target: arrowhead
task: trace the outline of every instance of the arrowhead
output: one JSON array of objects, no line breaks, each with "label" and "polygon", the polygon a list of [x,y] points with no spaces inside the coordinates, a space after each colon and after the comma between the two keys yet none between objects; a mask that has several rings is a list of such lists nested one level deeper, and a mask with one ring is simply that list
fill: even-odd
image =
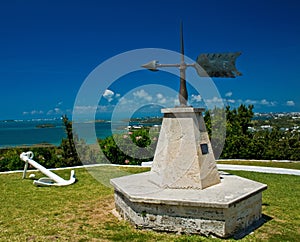
[{"label": "arrowhead", "polygon": [[141,66],[151,71],[158,71],[157,66],[158,61],[154,60],[150,62],[143,65]]}]

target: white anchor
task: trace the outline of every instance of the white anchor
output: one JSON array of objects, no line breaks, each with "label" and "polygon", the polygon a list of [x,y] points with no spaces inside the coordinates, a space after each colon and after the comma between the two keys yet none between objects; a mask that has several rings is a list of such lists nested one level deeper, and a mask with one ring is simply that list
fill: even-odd
[{"label": "white anchor", "polygon": [[76,179],[74,170],[71,170],[70,179],[66,180],[62,178],[46,168],[41,165],[32,159],[34,155],[32,151],[27,151],[29,152],[23,152],[20,156],[20,157],[25,163],[23,174],[23,180],[26,176],[27,169],[28,167],[28,163],[37,169],[45,175],[47,176],[34,181],[33,184],[37,186],[66,186],[75,183]]}]

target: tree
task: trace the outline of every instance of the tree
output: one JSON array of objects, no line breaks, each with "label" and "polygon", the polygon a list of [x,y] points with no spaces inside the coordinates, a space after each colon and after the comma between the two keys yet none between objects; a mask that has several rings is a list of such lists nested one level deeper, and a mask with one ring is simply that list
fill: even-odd
[{"label": "tree", "polygon": [[61,146],[63,150],[63,158],[65,159],[64,163],[69,166],[81,165],[81,162],[78,155],[76,151],[75,142],[78,141],[78,137],[77,136],[73,137],[72,126],[71,120],[70,122],[65,114],[62,117],[63,123],[65,127],[65,131],[67,135],[67,138],[62,139]]},{"label": "tree", "polygon": [[[247,158],[251,153],[249,144],[251,143],[251,132],[249,132],[248,127],[252,126],[253,110],[253,105],[249,105],[248,107],[244,105],[240,105],[239,107],[231,110],[229,106],[226,107],[225,110],[220,108],[216,108],[210,111],[206,111],[204,117],[206,124],[207,130],[210,136],[214,150],[215,156],[219,157],[221,151],[222,151],[221,158]],[[226,122],[224,128],[224,112],[226,116]],[[224,147],[223,146],[223,141],[225,137],[226,132],[226,137]]]},{"label": "tree", "polygon": [[125,134],[115,134],[106,138],[102,140],[99,140],[99,144],[104,154],[111,163],[116,164],[125,164],[138,165],[145,161],[149,161],[153,158],[156,146],[158,133],[149,135],[149,128],[142,128],[142,129],[131,131]]}]

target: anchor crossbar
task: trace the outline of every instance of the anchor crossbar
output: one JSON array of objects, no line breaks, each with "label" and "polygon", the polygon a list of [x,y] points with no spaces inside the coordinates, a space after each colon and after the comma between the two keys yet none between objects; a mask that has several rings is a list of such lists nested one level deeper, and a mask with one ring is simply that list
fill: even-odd
[{"label": "anchor crossbar", "polygon": [[26,176],[26,174],[28,167],[28,163],[37,169],[45,175],[48,177],[44,178],[40,178],[39,180],[35,180],[32,184],[39,186],[63,186],[70,185],[74,183],[75,183],[76,179],[74,170],[71,170],[70,179],[66,180],[62,178],[46,168],[41,165],[32,159],[34,155],[32,151],[27,151],[29,152],[23,152],[20,156],[20,157],[25,163],[23,175],[23,180]]}]

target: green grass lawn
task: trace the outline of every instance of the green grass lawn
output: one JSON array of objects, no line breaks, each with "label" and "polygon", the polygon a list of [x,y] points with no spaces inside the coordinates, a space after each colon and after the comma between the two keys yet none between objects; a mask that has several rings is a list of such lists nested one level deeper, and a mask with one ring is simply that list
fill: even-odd
[{"label": "green grass lawn", "polygon": [[[78,182],[70,186],[64,187],[35,187],[30,179],[22,179],[22,173],[6,174],[0,174],[0,241],[224,241],[224,240],[199,236],[178,235],[138,230],[125,221],[120,221],[112,215],[111,211],[114,207],[113,189],[109,185],[109,179],[115,177],[130,173],[141,172],[149,169],[146,168],[96,167],[88,171],[84,169],[76,169],[76,175]],[[240,241],[299,241],[300,235],[300,177],[289,175],[280,175],[249,172],[235,171],[231,173],[267,184],[268,188],[263,194],[263,214],[272,218],[259,228]],[[68,180],[70,170],[63,170],[55,172]],[[39,179],[42,175],[36,171],[36,175]]]}]

